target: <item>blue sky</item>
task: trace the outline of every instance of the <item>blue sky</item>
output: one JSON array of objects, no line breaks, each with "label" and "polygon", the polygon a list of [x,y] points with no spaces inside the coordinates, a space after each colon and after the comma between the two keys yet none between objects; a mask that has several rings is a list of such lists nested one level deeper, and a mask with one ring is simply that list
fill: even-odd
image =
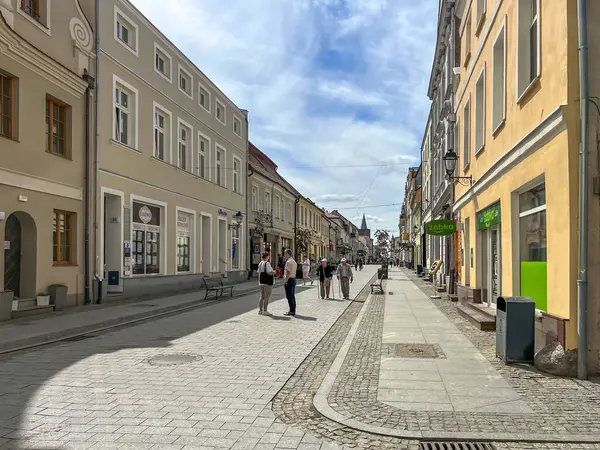
[{"label": "blue sky", "polygon": [[358,224],[363,213],[367,214],[370,227],[396,230],[400,206],[368,207],[402,202],[407,168],[419,164],[419,151],[429,106],[427,90],[435,41],[438,0],[192,0],[182,9],[178,0],[132,0],[135,5],[241,108],[249,110],[250,140],[278,164],[281,173],[303,194],[327,209],[337,209]]}]

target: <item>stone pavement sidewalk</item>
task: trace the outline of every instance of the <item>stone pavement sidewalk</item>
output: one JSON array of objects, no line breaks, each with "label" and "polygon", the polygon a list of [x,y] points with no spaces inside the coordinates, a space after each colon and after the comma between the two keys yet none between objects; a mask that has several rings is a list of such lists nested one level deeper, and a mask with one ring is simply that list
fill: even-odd
[{"label": "stone pavement sidewalk", "polygon": [[[159,315],[195,307],[215,301],[212,295],[205,301],[205,290],[198,291],[161,297],[150,297],[133,301],[110,301],[105,303],[82,306],[46,315],[25,317],[7,322],[0,322],[0,353],[24,347],[50,342],[83,333],[87,333]],[[258,282],[255,278],[235,285],[234,296],[243,296],[258,290]],[[229,299],[226,294],[217,301],[225,301]]]},{"label": "stone pavement sidewalk", "polygon": [[433,440],[494,442],[497,449],[600,448],[600,385],[596,382],[556,378],[540,373],[528,366],[506,365],[495,357],[495,334],[478,330],[457,314],[455,305],[448,300],[430,300],[433,290],[409,271],[401,269],[390,269],[390,280],[384,282],[386,295],[369,296],[363,306],[353,304],[302,365],[274,400],[274,411],[284,422],[307,429],[315,434],[340,439],[348,445],[361,448],[419,448],[419,441]]}]

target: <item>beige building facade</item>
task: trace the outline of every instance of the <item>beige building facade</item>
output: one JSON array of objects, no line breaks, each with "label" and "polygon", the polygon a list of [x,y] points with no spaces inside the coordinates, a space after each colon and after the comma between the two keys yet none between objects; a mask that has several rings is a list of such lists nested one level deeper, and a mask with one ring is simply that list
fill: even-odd
[{"label": "beige building facade", "polygon": [[3,256],[0,260],[0,290],[11,290],[19,300],[17,315],[36,312],[36,295],[48,292],[50,285],[59,284],[67,287],[67,298],[58,307],[72,306],[85,303],[85,254],[84,250],[85,220],[85,176],[88,133],[86,111],[92,101],[88,82],[94,82],[85,75],[94,72],[93,38],[89,10],[84,11],[77,0],[22,2],[18,0],[1,0],[0,5],[0,239],[3,243]]},{"label": "beige building facade", "polygon": [[107,282],[107,292],[128,296],[146,293],[200,288],[203,277],[223,275],[234,281],[245,278],[247,273],[246,243],[247,238],[246,192],[248,133],[247,112],[239,108],[129,2],[120,0],[103,0],[100,12],[100,35],[101,49],[99,82],[98,165],[96,224],[98,234],[95,264],[97,275]]}]

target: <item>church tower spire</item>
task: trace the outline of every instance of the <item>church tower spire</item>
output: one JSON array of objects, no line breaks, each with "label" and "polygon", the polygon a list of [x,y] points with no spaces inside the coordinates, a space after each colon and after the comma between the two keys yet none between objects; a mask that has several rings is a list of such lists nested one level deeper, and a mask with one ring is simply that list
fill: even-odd
[{"label": "church tower spire", "polygon": [[361,230],[368,230],[366,219],[366,217],[364,213],[363,215],[361,227]]}]

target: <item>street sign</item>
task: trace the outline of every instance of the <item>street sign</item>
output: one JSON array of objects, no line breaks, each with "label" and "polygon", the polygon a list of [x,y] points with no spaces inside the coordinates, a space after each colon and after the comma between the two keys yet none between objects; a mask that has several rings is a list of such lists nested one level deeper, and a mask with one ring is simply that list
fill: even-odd
[{"label": "street sign", "polygon": [[457,225],[455,221],[451,220],[435,220],[428,222],[425,226],[426,234],[436,236],[446,236],[454,234],[457,230]]}]

